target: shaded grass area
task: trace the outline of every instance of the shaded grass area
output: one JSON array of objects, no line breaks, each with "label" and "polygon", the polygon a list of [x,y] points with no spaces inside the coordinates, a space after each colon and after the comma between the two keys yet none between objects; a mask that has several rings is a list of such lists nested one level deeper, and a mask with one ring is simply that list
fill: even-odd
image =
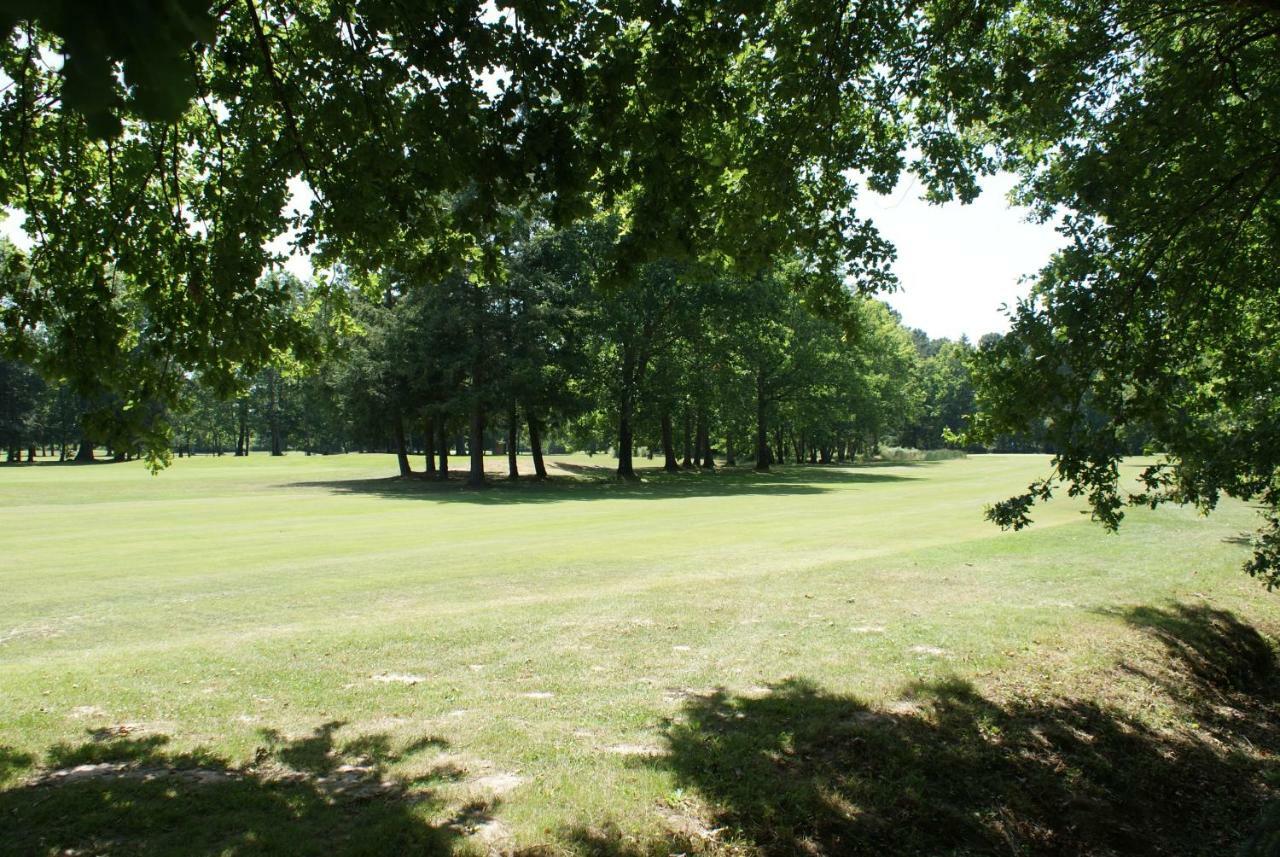
[{"label": "shaded grass area", "polygon": [[[755,494],[780,496],[823,494],[846,486],[903,483],[919,478],[903,472],[878,472],[874,465],[857,469],[814,466],[758,474],[746,467],[723,468],[717,473],[690,471],[667,473],[653,467],[640,469],[644,479],[628,483],[617,480],[610,466],[561,461],[553,466],[558,473],[541,482],[526,476],[514,481],[493,477],[484,490],[470,489],[456,472],[448,481],[395,477],[294,482],[279,486],[284,489],[318,489],[337,494],[369,495],[392,498],[491,504],[611,500],[661,500],[694,497],[727,497]],[[927,466],[928,461],[895,464],[896,470]]]},{"label": "shaded grass area", "polygon": [[[1165,658],[1127,670],[1159,669],[1152,679],[1197,719],[1194,733],[1158,731],[1123,710],[1078,697],[993,699],[971,683],[956,679],[909,686],[902,703],[888,710],[794,677],[751,696],[719,690],[689,698],[664,728],[664,753],[630,763],[669,772],[677,787],[666,808],[672,823],[662,836],[638,836],[606,822],[561,827],[555,844],[516,849],[523,854],[659,855],[664,854],[1175,854],[1180,855],[1273,854],[1280,828],[1260,815],[1280,784],[1280,684],[1274,644],[1231,613],[1199,605],[1124,610],[1122,620],[1163,646]],[[410,781],[386,779],[393,764],[420,752],[448,748],[448,741],[430,735],[403,746],[383,734],[341,744],[335,737],[341,722],[330,722],[295,740],[264,728],[265,745],[251,764],[238,766],[210,751],[171,752],[163,735],[132,739],[99,734],[83,744],[52,746],[40,764],[63,774],[0,791],[0,852],[10,854],[84,853],[171,854],[440,854],[481,849],[484,843],[462,838],[489,822],[497,800],[451,806],[434,792],[436,782],[466,775],[446,766]],[[0,762],[22,769],[36,760],[0,747]],[[348,794],[332,785],[335,774],[355,769]]]},{"label": "shaded grass area", "polygon": [[[367,740],[358,746],[335,747],[332,727],[322,727],[312,736],[280,743],[251,766],[238,766],[210,751],[174,752],[163,735],[134,738],[99,736],[79,745],[60,744],[50,749],[43,763],[60,774],[0,792],[0,854],[114,854],[159,855],[270,854],[441,854],[466,831],[459,819],[431,825],[424,817],[424,809],[442,809],[426,777],[414,783],[383,783],[386,766],[421,748],[415,746],[393,754],[386,740]],[[333,780],[331,776],[347,758],[359,761],[359,775]],[[490,807],[467,807],[471,823]]]},{"label": "shaded grass area", "polygon": [[747,698],[719,692],[690,702],[669,731],[670,765],[682,786],[707,799],[715,824],[772,854],[932,854],[955,853],[1067,854],[1233,854],[1276,785],[1275,757],[1280,750],[1280,727],[1274,649],[1258,632],[1221,610],[1184,607],[1131,610],[1124,618],[1167,645],[1171,659],[1169,689],[1180,697],[1200,724],[1196,735],[1161,733],[1121,710],[1081,698],[992,700],[965,680],[936,682],[908,687],[909,711],[885,711],[802,680],[783,682],[762,698]]}]

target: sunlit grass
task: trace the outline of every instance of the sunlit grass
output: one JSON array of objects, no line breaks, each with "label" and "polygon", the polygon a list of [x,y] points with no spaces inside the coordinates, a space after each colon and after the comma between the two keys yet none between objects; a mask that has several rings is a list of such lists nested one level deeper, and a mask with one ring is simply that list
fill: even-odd
[{"label": "sunlit grass", "polygon": [[[1155,729],[1190,728],[1186,709],[1117,666],[1157,651],[1124,611],[1179,603],[1209,605],[1273,635],[1280,629],[1280,602],[1238,571],[1248,549],[1231,538],[1255,525],[1251,509],[1232,503],[1207,520],[1184,508],[1132,513],[1118,536],[1105,534],[1072,502],[1051,502],[1027,533],[1002,533],[982,519],[983,504],[1014,492],[1048,467],[1044,457],[996,456],[890,465],[659,475],[635,486],[612,481],[607,456],[561,458],[551,484],[497,484],[484,492],[397,479],[390,455],[308,457],[182,460],[156,478],[135,463],[0,468],[0,782],[26,780],[124,740],[155,742],[127,759],[209,754],[228,770],[295,769],[314,775],[329,762],[373,765],[378,776],[431,794],[405,811],[425,824],[458,833],[453,845],[481,848],[567,841],[565,830],[607,827],[647,837],[671,828],[671,813],[714,818],[717,793],[694,788],[664,757],[682,711],[713,691],[748,700],[795,683],[887,710],[911,706],[911,687],[959,680],[996,699],[1079,697],[1119,707]],[[482,807],[484,821],[458,820],[467,805]]]}]

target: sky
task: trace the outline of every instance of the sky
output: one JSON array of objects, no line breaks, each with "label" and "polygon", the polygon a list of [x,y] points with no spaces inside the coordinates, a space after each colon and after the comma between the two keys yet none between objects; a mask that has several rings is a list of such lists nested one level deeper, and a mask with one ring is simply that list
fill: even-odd
[{"label": "sky", "polygon": [[[996,175],[983,181],[983,193],[972,204],[948,203],[934,206],[921,200],[922,188],[909,176],[889,195],[881,196],[865,190],[859,201],[859,214],[872,219],[883,235],[897,247],[895,269],[901,288],[884,299],[901,314],[906,326],[923,329],[931,338],[968,336],[973,342],[987,332],[1008,330],[1007,320],[999,308],[1026,294],[1029,286],[1022,278],[1039,270],[1063,241],[1051,226],[1026,222],[1026,210],[1009,206],[1006,197],[1015,182],[1011,175]],[[30,246],[20,227],[22,215],[15,213],[0,222],[0,233],[22,247]],[[303,278],[311,274],[307,259],[293,258],[286,267]],[[287,239],[273,243],[273,249],[287,253]]]},{"label": "sky", "polygon": [[968,205],[953,202],[934,206],[919,199],[924,190],[910,177],[903,180],[891,195],[881,196],[865,190],[859,201],[859,214],[872,220],[883,235],[896,246],[897,258],[894,269],[901,283],[898,291],[884,297],[902,316],[905,325],[921,329],[934,338],[967,336],[974,341],[987,332],[1007,332],[1008,322],[1000,307],[1026,295],[1030,286],[1023,278],[1036,273],[1064,242],[1052,226],[1026,222],[1027,210],[1009,205],[1006,196],[1016,183],[1012,175],[1002,174],[984,179],[982,195]]}]

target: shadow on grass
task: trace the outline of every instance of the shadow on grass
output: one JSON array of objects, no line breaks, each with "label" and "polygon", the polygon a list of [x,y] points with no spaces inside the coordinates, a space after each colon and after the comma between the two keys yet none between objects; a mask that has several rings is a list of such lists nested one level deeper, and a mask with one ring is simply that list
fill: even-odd
[{"label": "shadow on grass", "polygon": [[1270,767],[1280,747],[1280,722],[1273,649],[1254,629],[1224,612],[1176,607],[1130,611],[1122,618],[1164,644],[1188,716],[1200,720],[1194,729],[1161,731],[1102,703],[1079,699],[993,700],[961,680],[912,686],[901,705],[879,710],[804,680],[785,680],[763,696],[738,696],[721,691],[692,699],[666,728],[667,755],[643,762],[670,771],[685,796],[684,823],[668,836],[649,841],[600,825],[565,830],[561,835],[578,853],[634,857],[681,852],[786,855],[1052,854],[1071,855],[1268,855],[1280,828],[1258,827],[1260,812],[1280,784]]},{"label": "shadow on grass", "polygon": [[320,489],[339,494],[367,494],[389,497],[488,504],[530,503],[610,499],[666,499],[684,497],[711,497],[759,494],[784,496],[821,494],[847,485],[888,483],[910,481],[917,477],[893,473],[879,473],[846,466],[797,466],[760,474],[744,467],[724,468],[715,472],[686,471],[671,474],[655,469],[641,471],[642,481],[629,482],[616,479],[612,467],[561,463],[555,468],[573,475],[555,475],[541,482],[525,477],[513,482],[491,472],[488,487],[481,491],[465,488],[465,474],[455,472],[449,481],[441,482],[420,478],[388,478],[293,482],[276,487]]},{"label": "shadow on grass", "polygon": [[[0,792],[0,853],[7,855],[88,854],[173,855],[272,854],[286,855],[447,854],[466,831],[487,820],[495,804],[469,804],[457,811],[457,817],[432,825],[427,819],[449,811],[434,787],[463,775],[449,766],[412,781],[387,779],[387,767],[424,749],[446,747],[444,740],[428,737],[395,751],[386,735],[362,736],[340,745],[334,738],[340,723],[327,723],[308,736],[290,740],[266,729],[269,748],[261,748],[253,765],[238,767],[208,751],[174,752],[163,735],[92,740],[79,745],[59,744],[48,751],[39,776]],[[23,768],[35,761],[26,756],[18,761]]]}]

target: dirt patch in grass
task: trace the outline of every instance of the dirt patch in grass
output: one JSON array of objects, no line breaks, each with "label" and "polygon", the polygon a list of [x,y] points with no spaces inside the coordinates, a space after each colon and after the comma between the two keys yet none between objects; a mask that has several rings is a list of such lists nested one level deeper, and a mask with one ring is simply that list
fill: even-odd
[{"label": "dirt patch in grass", "polygon": [[393,673],[379,673],[371,676],[371,680],[379,683],[396,684],[415,685],[426,681],[425,677],[413,674]]}]

